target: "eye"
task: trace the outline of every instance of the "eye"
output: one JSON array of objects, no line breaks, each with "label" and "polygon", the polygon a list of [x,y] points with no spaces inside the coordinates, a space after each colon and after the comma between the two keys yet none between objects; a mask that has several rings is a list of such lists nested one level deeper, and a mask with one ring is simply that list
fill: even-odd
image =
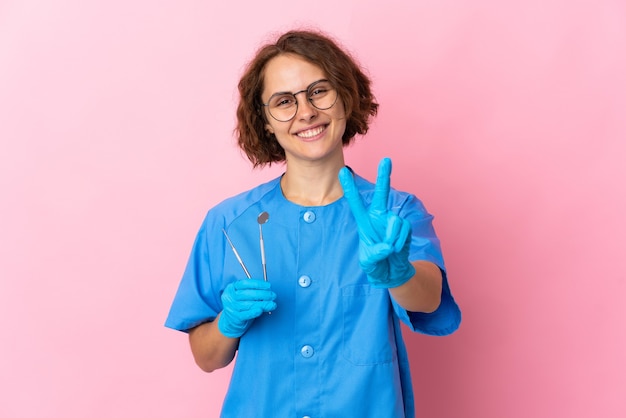
[{"label": "eye", "polygon": [[319,83],[311,87],[308,93],[308,97],[312,99],[314,99],[322,97],[328,93],[331,88],[330,84],[324,83]]},{"label": "eye", "polygon": [[281,95],[271,98],[270,102],[270,106],[274,108],[281,108],[293,106],[295,103],[295,98],[291,95]]}]

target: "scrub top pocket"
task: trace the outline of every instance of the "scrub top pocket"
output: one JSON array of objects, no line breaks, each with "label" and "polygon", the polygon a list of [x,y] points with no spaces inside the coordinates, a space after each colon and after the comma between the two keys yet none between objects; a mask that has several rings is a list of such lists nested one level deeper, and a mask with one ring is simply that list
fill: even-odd
[{"label": "scrub top pocket", "polygon": [[[375,289],[368,285],[353,285],[342,288],[343,320],[343,355],[348,362],[357,365],[373,365],[394,362],[396,357],[396,349],[392,318],[392,309],[388,289]],[[386,317],[387,321],[381,321],[380,317]]]}]

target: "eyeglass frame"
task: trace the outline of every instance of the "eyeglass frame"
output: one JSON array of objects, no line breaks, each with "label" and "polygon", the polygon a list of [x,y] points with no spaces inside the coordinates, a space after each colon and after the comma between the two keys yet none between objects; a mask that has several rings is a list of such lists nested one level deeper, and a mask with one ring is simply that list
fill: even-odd
[{"label": "eyeglass frame", "polygon": [[[331,105],[325,108],[320,108],[316,106],[313,102],[313,98],[308,97],[308,93],[306,99],[315,109],[322,110],[327,110],[333,107],[336,103],[339,96],[337,89],[332,85],[328,79],[322,79],[315,81],[307,86],[307,88],[293,93],[287,91],[283,92],[277,92],[271,95],[267,103],[261,103],[261,105],[268,108],[268,112],[272,118],[279,122],[288,122],[295,118],[296,114],[297,115],[299,103],[296,95],[303,93],[307,93],[317,84],[323,82],[329,82],[336,95],[335,99]],[[269,109],[270,103],[273,97],[278,95],[289,95],[293,96],[295,102],[296,108],[293,116],[286,120],[281,120],[275,117]]]}]

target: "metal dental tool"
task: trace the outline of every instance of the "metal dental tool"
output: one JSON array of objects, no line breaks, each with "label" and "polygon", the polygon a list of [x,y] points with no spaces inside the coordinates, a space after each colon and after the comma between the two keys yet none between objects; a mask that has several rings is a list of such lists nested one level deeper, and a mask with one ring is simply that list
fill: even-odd
[{"label": "metal dental tool", "polygon": [[257,221],[259,225],[260,243],[261,255],[264,281],[267,281],[267,277],[266,262],[264,244],[262,229],[262,224],[266,223],[269,218],[269,214],[264,211],[257,216]]},{"label": "metal dental tool", "polygon": [[225,236],[232,250],[244,272],[250,280],[251,276],[236,249],[225,230],[226,229],[222,229]]}]

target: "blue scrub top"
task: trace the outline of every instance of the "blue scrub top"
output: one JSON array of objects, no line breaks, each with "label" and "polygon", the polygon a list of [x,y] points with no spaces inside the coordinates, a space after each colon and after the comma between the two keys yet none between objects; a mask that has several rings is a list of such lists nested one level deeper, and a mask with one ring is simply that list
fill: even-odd
[{"label": "blue scrub top", "polygon": [[[261,417],[333,418],[337,417],[384,418],[414,417],[414,404],[408,359],[399,321],[404,322],[411,330],[431,335],[448,335],[458,328],[461,318],[460,311],[450,292],[439,242],[432,225],[433,218],[415,196],[391,189],[389,201],[390,210],[408,220],[413,227],[409,260],[426,260],[437,264],[444,274],[442,300],[439,308],[430,314],[408,312],[395,303],[387,290],[372,288],[358,264],[358,236],[355,220],[344,197],[326,206],[305,207],[290,202],[283,196],[278,178],[221,203],[209,211],[196,238],[189,261],[165,324],[169,328],[186,331],[202,323],[213,320],[222,309],[221,294],[227,284],[246,277],[222,233],[225,229],[253,277],[263,279],[257,217],[263,211],[270,213],[269,221],[263,226],[268,278],[277,297],[277,308],[272,314],[259,316],[241,338],[230,385],[222,409],[222,418]],[[374,185],[361,177],[354,176],[364,202],[367,206],[373,197]]]}]

